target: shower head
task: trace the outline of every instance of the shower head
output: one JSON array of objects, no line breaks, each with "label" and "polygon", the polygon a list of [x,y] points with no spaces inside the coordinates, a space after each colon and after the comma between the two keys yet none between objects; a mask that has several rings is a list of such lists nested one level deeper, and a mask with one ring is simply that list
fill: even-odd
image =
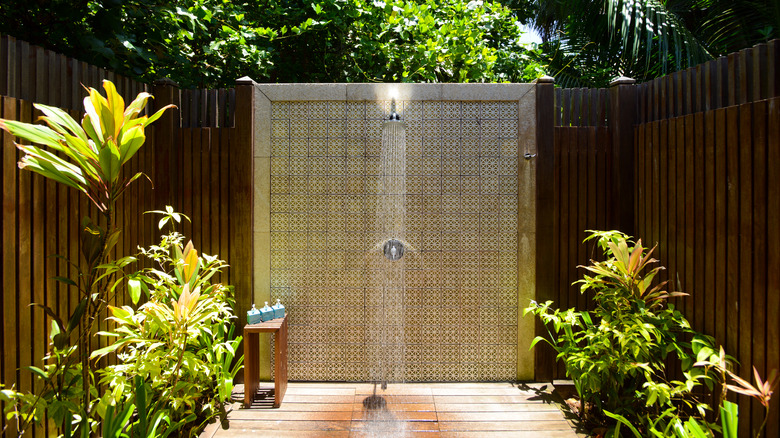
[{"label": "shower head", "polygon": [[388,120],[391,121],[400,121],[401,119],[400,115],[393,111],[391,115],[389,116]]}]

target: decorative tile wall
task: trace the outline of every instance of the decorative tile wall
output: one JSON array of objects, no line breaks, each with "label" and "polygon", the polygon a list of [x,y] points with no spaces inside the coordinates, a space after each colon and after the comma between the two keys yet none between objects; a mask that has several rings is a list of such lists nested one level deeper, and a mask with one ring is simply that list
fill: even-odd
[{"label": "decorative tile wall", "polygon": [[406,255],[396,263],[385,260],[380,245],[391,236],[384,233],[379,210],[382,204],[381,159],[383,125],[391,111],[391,101],[275,101],[271,103],[271,300],[281,299],[289,311],[289,373],[292,380],[364,381],[375,378],[378,359],[386,359],[390,381],[471,381],[512,380],[517,376],[518,334],[518,105],[517,101],[401,101],[395,105],[406,126]]}]

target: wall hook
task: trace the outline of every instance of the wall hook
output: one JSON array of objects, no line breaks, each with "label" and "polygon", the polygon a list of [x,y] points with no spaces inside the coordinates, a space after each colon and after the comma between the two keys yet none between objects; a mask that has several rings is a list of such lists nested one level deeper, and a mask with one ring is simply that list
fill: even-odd
[{"label": "wall hook", "polygon": [[526,152],[525,154],[524,152],[524,158],[527,160],[529,160],[536,157],[538,155],[535,153]]}]

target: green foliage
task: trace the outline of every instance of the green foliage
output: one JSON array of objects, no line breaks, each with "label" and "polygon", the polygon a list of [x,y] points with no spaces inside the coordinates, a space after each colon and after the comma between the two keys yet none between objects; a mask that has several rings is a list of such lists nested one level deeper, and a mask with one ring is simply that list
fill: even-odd
[{"label": "green foliage", "polygon": [[[328,0],[312,3],[271,0],[264,2],[209,0],[128,0],[91,0],[79,3],[70,8],[58,8],[60,0],[52,0],[52,6],[61,12],[56,16],[33,2],[13,1],[0,7],[0,31],[145,81],[169,77],[184,87],[231,86],[239,76],[249,76],[260,82],[450,81],[455,82],[508,81],[528,81],[540,76],[541,68],[527,49],[518,42],[522,30],[510,9],[495,1],[435,0],[404,1]],[[26,16],[23,26],[15,17]]]},{"label": "green foliage", "polygon": [[[119,180],[121,167],[134,156],[145,141],[144,129],[162,115],[171,105],[163,108],[150,117],[139,116],[151,95],[142,92],[127,108],[112,82],[106,80],[102,83],[106,91],[106,97],[102,96],[99,91],[93,88],[88,89],[89,96],[84,99],[85,114],[80,125],[60,108],[37,104],[33,105],[44,114],[40,119],[45,122],[46,126],[9,120],[0,119],[0,127],[13,135],[48,148],[44,149],[34,145],[16,144],[24,154],[18,166],[83,192],[101,212],[108,212],[130,183],[143,175],[140,171],[128,179]],[[63,153],[68,159],[62,158],[51,151]]]},{"label": "green foliage", "polygon": [[329,35],[343,39],[344,47],[323,56],[323,64],[337,66],[343,70],[343,76],[335,79],[350,81],[430,82],[475,82],[530,81],[542,75],[541,66],[534,62],[524,46],[518,43],[523,31],[509,9],[494,1],[430,0],[416,2],[393,0],[378,2],[362,0],[350,0],[345,2],[324,3],[319,18],[328,24],[324,26]]},{"label": "green foliage", "polygon": [[641,82],[696,65],[711,59],[776,38],[780,29],[780,3],[759,1],[705,0],[672,1],[652,0],[633,1],[615,0],[573,0],[564,2],[552,0],[536,0],[536,14],[531,23],[542,36],[544,42],[541,46],[542,55],[539,59],[556,79],[556,83],[566,87],[606,87],[611,79],[621,75],[631,77]]},{"label": "green foliage", "polygon": [[[656,262],[639,242],[633,245],[623,233],[614,232],[592,232],[588,240],[595,239],[605,255],[605,260],[586,267],[588,273],[579,281],[582,293],[590,293],[595,303],[594,311],[583,311],[551,309],[552,302],[534,303],[524,311],[539,316],[550,331],[549,337],[537,337],[532,345],[540,341],[548,342],[556,350],[558,359],[564,361],[567,376],[573,380],[581,401],[585,418],[596,423],[604,421],[601,414],[620,415],[637,428],[647,427],[652,418],[648,413],[669,411],[678,416],[697,411],[702,417],[709,407],[695,398],[693,389],[703,384],[711,385],[715,377],[704,368],[693,366],[697,360],[709,359],[714,352],[712,339],[693,331],[685,317],[672,305],[665,302],[668,297],[682,294],[664,292],[662,283],[653,287],[652,282],[661,267],[649,268]],[[681,360],[683,380],[673,380],[667,377],[666,360],[670,354]],[[595,412],[586,413],[586,406],[595,406]]]},{"label": "green foliage", "polygon": [[107,226],[103,227],[89,217],[82,218],[80,230],[81,251],[86,265],[58,256],[78,274],[76,278],[57,277],[53,278],[78,292],[79,302],[73,312],[64,318],[47,305],[36,303],[52,321],[51,342],[42,368],[27,367],[42,383],[40,391],[35,395],[27,394],[17,397],[13,414],[20,420],[18,428],[22,432],[33,423],[40,423],[46,416],[68,436],[75,425],[75,434],[88,434],[94,427],[90,415],[97,392],[94,386],[94,370],[98,364],[89,362],[90,340],[94,326],[106,303],[111,301],[123,276],[125,267],[136,260],[133,256],[112,260],[110,255],[120,236],[114,222],[115,203],[129,185],[143,174],[139,172],[127,179],[120,178],[122,166],[128,162],[145,142],[144,128],[161,116],[167,107],[150,116],[140,116],[151,94],[142,93],[127,107],[111,81],[104,81],[105,97],[93,88],[87,89],[89,96],[84,99],[85,113],[80,125],[61,109],[37,104],[36,108],[42,112],[43,125],[0,119],[0,128],[32,144],[15,144],[24,154],[19,164],[20,168],[29,170],[84,193],[102,215]]},{"label": "green foliage", "polygon": [[[242,365],[242,358],[233,363],[241,337],[234,338],[232,321],[234,300],[231,287],[209,281],[227,265],[215,256],[200,255],[190,242],[182,249],[183,236],[175,231],[162,237],[161,243],[140,251],[157,265],[131,276],[147,295],[148,301],[135,310],[131,306],[109,307],[116,329],[100,334],[114,339],[111,345],[92,353],[93,359],[116,351],[120,363],[100,370],[101,382],[112,390],[102,398],[99,410],[105,410],[104,424],[117,410],[107,411],[112,405],[127,406],[134,401],[138,406],[141,393],[147,405],[145,411],[164,416],[166,421],[135,422],[129,429],[130,436],[147,436],[137,434],[136,427],[146,433],[149,424],[158,424],[160,433],[171,433],[172,423],[181,428],[176,434],[195,436],[206,423],[217,416],[226,417],[225,404],[230,401],[233,378]],[[165,213],[168,218],[181,217],[170,209]]]}]

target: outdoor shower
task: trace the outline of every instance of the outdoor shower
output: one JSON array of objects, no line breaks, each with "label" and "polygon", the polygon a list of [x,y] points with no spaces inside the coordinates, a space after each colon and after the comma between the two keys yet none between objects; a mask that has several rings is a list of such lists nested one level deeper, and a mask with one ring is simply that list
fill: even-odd
[{"label": "outdoor shower", "polygon": [[394,99],[391,104],[391,114],[383,124],[381,147],[381,172],[382,190],[378,213],[382,220],[382,232],[385,239],[377,244],[384,257],[382,266],[384,278],[380,313],[378,345],[372,345],[375,354],[374,361],[375,368],[371,371],[370,380],[374,382],[374,393],[363,401],[364,406],[369,409],[383,409],[386,404],[385,400],[376,394],[376,386],[380,385],[383,390],[387,388],[388,380],[402,380],[405,373],[403,369],[404,347],[403,313],[404,287],[404,268],[401,260],[407,248],[405,241],[406,191],[406,151],[405,126],[396,110],[396,103]]}]

